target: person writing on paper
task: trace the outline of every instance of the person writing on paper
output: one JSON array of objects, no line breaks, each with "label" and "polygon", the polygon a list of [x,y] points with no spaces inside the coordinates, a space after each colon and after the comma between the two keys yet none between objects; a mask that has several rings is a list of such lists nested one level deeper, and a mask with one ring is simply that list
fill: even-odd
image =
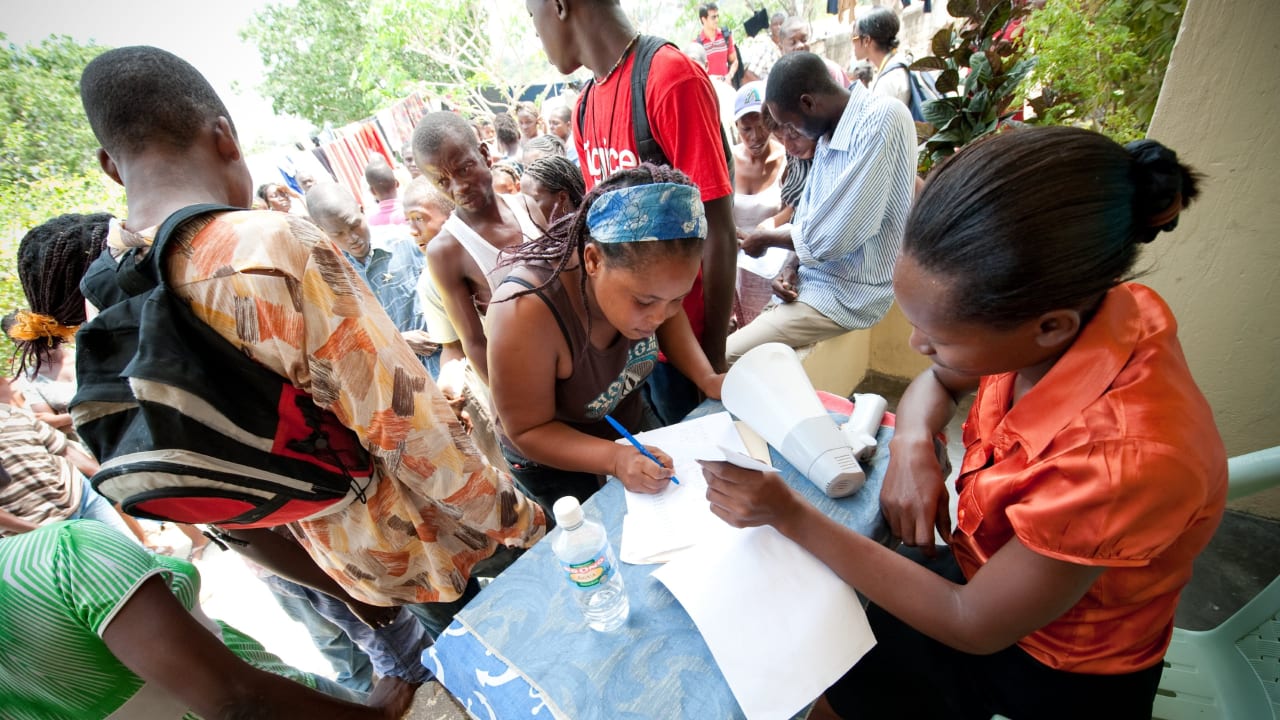
[{"label": "person writing on paper", "polygon": [[[1209,406],[1194,382],[1176,336],[1176,321],[1164,301],[1150,288],[1128,281],[1140,247],[1176,225],[1179,212],[1197,195],[1197,177],[1160,143],[1145,139],[1125,146],[1080,128],[1049,127],[1002,134],[972,145],[937,169],[910,218],[894,282],[897,300],[914,329],[910,345],[934,360],[901,397],[881,501],[885,517],[908,548],[902,555],[838,526],[788,490],[777,476],[713,464],[707,471],[712,511],[735,526],[770,525],[814,554],[873,603],[867,612],[879,644],[825,695],[843,717],[1149,718],[1180,592],[1191,577],[1193,560],[1209,541],[1222,516],[1227,484],[1227,458]],[[959,397],[977,390],[963,435],[967,452],[956,483],[959,510],[951,528],[946,488],[932,440],[954,414]],[[950,548],[933,548],[935,528]]]},{"label": "person writing on paper", "polygon": [[651,447],[662,468],[630,445],[612,442],[620,436],[604,419],[609,414],[632,433],[658,426],[637,390],[658,362],[659,350],[708,397],[719,398],[723,375],[716,373],[697,342],[681,304],[697,276],[707,225],[697,187],[680,171],[648,164],[613,174],[588,194],[575,214],[560,218],[542,237],[513,248],[505,262],[513,266],[490,305],[488,358],[492,388],[504,450],[522,487],[547,508],[565,494],[585,501],[609,474],[620,479],[627,490],[654,494],[667,486],[673,466],[670,456]]}]

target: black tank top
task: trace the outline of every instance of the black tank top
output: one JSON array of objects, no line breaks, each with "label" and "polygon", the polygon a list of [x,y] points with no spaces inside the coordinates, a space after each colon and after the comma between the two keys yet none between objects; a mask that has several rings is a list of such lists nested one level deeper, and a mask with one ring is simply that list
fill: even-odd
[{"label": "black tank top", "polygon": [[[614,440],[619,436],[603,418],[608,413],[630,430],[637,431],[641,426],[643,415],[642,399],[638,389],[652,371],[658,359],[658,345],[654,336],[632,341],[621,334],[607,349],[596,349],[590,342],[585,322],[578,316],[560,279],[556,279],[533,293],[544,302],[556,320],[571,352],[572,372],[568,378],[555,380],[555,418],[586,434]],[[518,268],[537,278],[533,282],[509,275],[502,281],[532,289],[550,277],[551,269],[532,265],[523,265]]]}]

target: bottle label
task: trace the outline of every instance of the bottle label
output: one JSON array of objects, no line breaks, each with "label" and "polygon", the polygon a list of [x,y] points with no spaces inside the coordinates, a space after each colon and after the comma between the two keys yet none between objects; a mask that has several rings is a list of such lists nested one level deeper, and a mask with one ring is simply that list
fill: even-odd
[{"label": "bottle label", "polygon": [[579,589],[586,590],[595,588],[607,582],[614,570],[606,554],[602,552],[598,557],[576,564],[562,563],[562,567],[567,574],[570,584]]}]

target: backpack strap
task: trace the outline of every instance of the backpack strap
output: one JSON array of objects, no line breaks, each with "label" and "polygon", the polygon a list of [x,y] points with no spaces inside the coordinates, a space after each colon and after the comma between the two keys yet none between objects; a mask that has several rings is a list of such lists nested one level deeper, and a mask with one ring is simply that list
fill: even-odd
[{"label": "backpack strap", "polygon": [[585,126],[585,114],[589,96],[591,91],[595,84],[594,77],[591,77],[585,84],[579,95],[574,133],[575,138],[585,137],[583,134]]},{"label": "backpack strap", "polygon": [[[645,94],[653,58],[662,47],[675,45],[659,37],[642,35],[637,43],[636,54],[631,76],[632,86],[632,119],[638,159],[642,162],[648,162],[661,165],[672,165],[665,153],[653,136],[647,113]],[[717,121],[731,187],[734,179],[734,160],[729,141],[722,124]]]},{"label": "backpack strap", "polygon": [[632,123],[638,158],[641,162],[648,162],[659,165],[671,165],[665,153],[653,136],[647,113],[645,94],[653,58],[661,48],[668,45],[676,47],[664,39],[649,35],[641,35],[635,49],[635,58],[631,73],[632,99]]},{"label": "backpack strap", "polygon": [[152,289],[163,282],[160,259],[169,240],[178,228],[193,218],[212,212],[245,209],[212,203],[192,205],[179,209],[166,218],[159,227],[151,245],[144,248],[131,248],[124,253],[117,266],[115,279],[121,290],[132,297]]}]

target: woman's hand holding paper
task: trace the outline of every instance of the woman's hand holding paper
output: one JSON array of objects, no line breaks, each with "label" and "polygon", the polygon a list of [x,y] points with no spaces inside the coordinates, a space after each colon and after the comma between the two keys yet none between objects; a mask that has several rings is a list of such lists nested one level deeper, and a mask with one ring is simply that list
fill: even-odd
[{"label": "woman's hand holding paper", "polygon": [[773,526],[786,534],[784,526],[796,520],[808,504],[786,484],[778,473],[744,469],[727,462],[698,460],[708,486],[707,497],[713,513],[734,527]]}]

